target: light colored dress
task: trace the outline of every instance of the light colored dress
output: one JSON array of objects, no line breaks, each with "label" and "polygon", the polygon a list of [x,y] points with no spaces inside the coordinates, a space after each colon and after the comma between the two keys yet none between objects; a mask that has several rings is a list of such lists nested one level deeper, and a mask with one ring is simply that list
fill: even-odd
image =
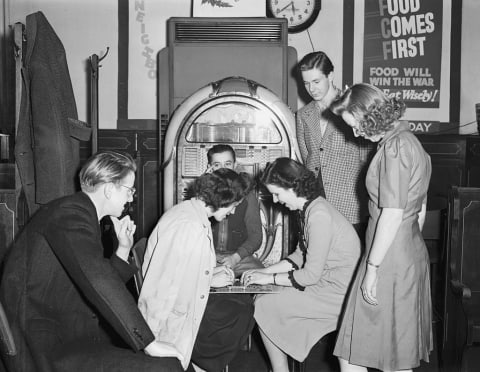
[{"label": "light colored dress", "polygon": [[373,241],[375,230],[382,208],[398,208],[404,210],[402,223],[378,270],[377,297],[378,305],[369,305],[363,298],[360,287],[365,271],[365,257],[362,261],[351,292],[335,346],[334,354],[354,364],[385,370],[398,370],[416,368],[420,363],[420,359],[428,360],[433,344],[431,325],[431,307],[428,253],[418,223],[418,214],[426,200],[431,171],[430,157],[424,150],[417,138],[409,131],[408,122],[399,122],[397,126],[385,136],[379,144],[377,152],[370,165],[367,176],[366,183],[370,198],[369,207],[370,217],[366,237],[367,257]]},{"label": "light colored dress", "polygon": [[336,329],[344,299],[360,256],[360,241],[354,229],[345,217],[323,198],[319,197],[311,202],[306,209],[304,232],[306,250],[305,265],[303,251],[299,248],[286,258],[300,268],[293,272],[293,278],[300,285],[305,287],[304,291],[291,287],[284,287],[280,293],[260,295],[256,298],[254,316],[260,328],[280,349],[297,360],[303,361],[315,343],[326,334]]}]

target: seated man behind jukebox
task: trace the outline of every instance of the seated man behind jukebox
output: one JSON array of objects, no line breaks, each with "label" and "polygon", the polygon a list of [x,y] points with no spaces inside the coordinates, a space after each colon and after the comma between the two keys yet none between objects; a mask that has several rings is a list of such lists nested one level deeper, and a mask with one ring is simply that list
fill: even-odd
[{"label": "seated man behind jukebox", "polygon": [[[212,231],[217,261],[218,265],[227,265],[233,269],[236,277],[239,277],[244,271],[256,268],[263,268],[262,263],[252,254],[260,248],[262,241],[262,229],[259,204],[254,191],[251,191],[245,198],[236,208],[235,213],[230,215],[225,219],[219,222],[212,220]],[[219,144],[214,146],[207,152],[208,164],[207,172],[213,171],[222,168],[236,169],[236,156],[234,150],[231,146],[224,144]]]}]

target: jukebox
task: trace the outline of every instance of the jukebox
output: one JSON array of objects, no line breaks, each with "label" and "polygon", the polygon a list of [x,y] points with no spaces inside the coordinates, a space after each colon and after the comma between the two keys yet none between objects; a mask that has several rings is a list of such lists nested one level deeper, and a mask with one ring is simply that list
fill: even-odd
[{"label": "jukebox", "polygon": [[[213,145],[221,143],[228,144],[235,150],[239,171],[245,171],[256,177],[268,163],[279,157],[300,158],[295,137],[295,120],[292,111],[279,97],[270,90],[255,82],[242,77],[229,77],[207,85],[198,90],[179,105],[172,116],[165,135],[163,161],[163,202],[164,210],[185,199],[190,183],[207,169],[207,152]],[[256,193],[259,200],[263,230],[263,242],[256,254],[266,265],[272,264],[288,253],[290,241],[289,216],[284,207],[273,203],[270,195],[257,187]]]}]

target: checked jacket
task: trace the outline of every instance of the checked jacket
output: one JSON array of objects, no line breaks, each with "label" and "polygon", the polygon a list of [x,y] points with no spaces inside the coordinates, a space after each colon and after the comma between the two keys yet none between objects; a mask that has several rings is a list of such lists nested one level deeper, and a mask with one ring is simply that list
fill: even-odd
[{"label": "checked jacket", "polygon": [[[315,173],[322,182],[327,200],[353,224],[365,221],[368,214],[367,205],[368,197],[365,185],[365,177],[369,162],[373,154],[374,144],[362,138],[355,138],[351,129],[345,124],[341,118],[335,115],[326,107],[320,108],[316,101],[312,101],[297,112],[296,123],[296,133],[302,159],[307,168]],[[321,133],[321,122],[326,122],[326,128],[324,134]]]}]

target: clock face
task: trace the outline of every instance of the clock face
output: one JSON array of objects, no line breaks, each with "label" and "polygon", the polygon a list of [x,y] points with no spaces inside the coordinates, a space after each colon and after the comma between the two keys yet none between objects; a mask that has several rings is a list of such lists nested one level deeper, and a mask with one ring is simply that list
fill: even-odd
[{"label": "clock face", "polygon": [[317,17],[321,7],[321,0],[268,0],[268,16],[276,18],[283,18],[287,19],[289,32],[297,32],[302,31],[310,26],[314,22]]}]

